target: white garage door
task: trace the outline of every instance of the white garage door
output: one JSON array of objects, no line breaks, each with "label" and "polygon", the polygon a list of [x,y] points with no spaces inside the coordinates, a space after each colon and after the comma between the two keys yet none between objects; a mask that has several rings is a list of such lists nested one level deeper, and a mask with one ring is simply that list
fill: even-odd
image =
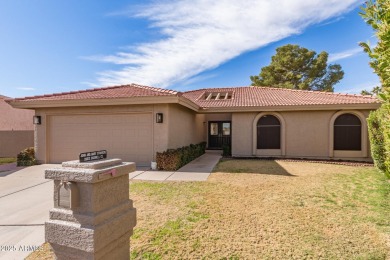
[{"label": "white garage door", "polygon": [[107,150],[108,158],[120,158],[124,161],[130,161],[135,162],[139,165],[149,165],[153,158],[152,117],[151,113],[121,114],[97,115],[76,115],[50,116],[48,119],[48,133],[47,137],[48,159],[49,163],[59,163],[66,161],[78,159],[79,153],[84,152],[102,150]]}]

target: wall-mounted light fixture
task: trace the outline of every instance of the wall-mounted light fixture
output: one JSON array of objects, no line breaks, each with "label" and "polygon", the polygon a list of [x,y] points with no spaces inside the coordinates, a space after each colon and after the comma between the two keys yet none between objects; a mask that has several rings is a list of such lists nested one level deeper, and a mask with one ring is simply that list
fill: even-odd
[{"label": "wall-mounted light fixture", "polygon": [[41,123],[41,116],[33,116],[33,124],[38,125],[42,124]]},{"label": "wall-mounted light fixture", "polygon": [[163,123],[163,113],[156,113],[156,123]]}]

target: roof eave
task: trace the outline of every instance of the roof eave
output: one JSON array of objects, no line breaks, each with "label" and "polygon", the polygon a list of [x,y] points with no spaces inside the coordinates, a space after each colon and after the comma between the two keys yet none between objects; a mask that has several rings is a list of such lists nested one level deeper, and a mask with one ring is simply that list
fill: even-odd
[{"label": "roof eave", "polygon": [[69,107],[92,106],[104,106],[127,105],[155,104],[172,103],[179,103],[179,97],[175,96],[151,96],[147,97],[140,97],[118,98],[90,99],[59,100],[33,100],[29,101],[9,100],[5,101],[15,108],[32,109],[38,108],[61,107]]},{"label": "roof eave", "polygon": [[312,110],[329,110],[352,109],[366,109],[371,110],[378,109],[381,104],[379,103],[344,104],[309,105],[298,105],[276,106],[253,106],[231,107],[219,107],[203,108],[194,102],[184,97],[173,95],[171,96],[157,96],[139,97],[117,98],[91,99],[63,100],[38,100],[24,101],[15,99],[5,100],[8,103],[15,108],[32,109],[38,108],[61,107],[99,106],[131,105],[153,104],[176,103],[198,112],[205,113],[238,112],[276,111]]},{"label": "roof eave", "polygon": [[178,100],[178,104],[179,104],[193,110],[197,112],[201,109],[201,107],[192,101],[184,97],[179,97]]},{"label": "roof eave", "polygon": [[338,104],[316,105],[298,105],[276,106],[265,106],[231,107],[223,107],[203,108],[198,112],[205,113],[212,113],[233,112],[248,112],[271,111],[304,111],[327,110],[343,110],[347,109],[352,110],[350,109],[369,110],[374,110],[379,108],[381,104],[379,103],[365,103],[361,104]]}]

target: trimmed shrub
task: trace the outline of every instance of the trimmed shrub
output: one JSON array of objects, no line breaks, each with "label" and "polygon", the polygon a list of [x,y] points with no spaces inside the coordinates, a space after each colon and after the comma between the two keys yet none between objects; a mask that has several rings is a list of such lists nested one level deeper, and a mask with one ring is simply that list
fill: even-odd
[{"label": "trimmed shrub", "polygon": [[223,154],[221,155],[226,156],[231,156],[231,146],[229,145],[223,145],[222,150],[223,148]]},{"label": "trimmed shrub", "polygon": [[390,68],[390,54],[389,50],[390,42],[390,15],[390,0],[377,0],[373,1],[365,1],[365,3],[360,14],[368,25],[369,24],[373,29],[377,38],[377,43],[374,47],[370,47],[369,43],[360,43],[364,50],[370,56],[370,65],[379,77],[381,83],[381,87],[378,96],[381,98],[383,102],[381,106],[376,112],[372,112],[369,119],[369,126],[371,146],[372,155],[376,165],[382,171],[390,178]]},{"label": "trimmed shrub", "polygon": [[382,123],[384,142],[384,158],[385,169],[383,170],[389,179],[390,177],[390,104],[388,101],[388,103],[381,105],[383,106],[379,109],[384,112],[382,112]]},{"label": "trimmed shrub", "polygon": [[35,152],[33,147],[29,147],[21,151],[17,156],[17,166],[29,166],[36,165],[37,163],[35,157]]},{"label": "trimmed shrub", "polygon": [[156,153],[157,168],[160,170],[173,171],[177,170],[186,164],[190,162],[205,153],[206,144],[207,143],[203,142],[198,144],[194,144],[176,149],[169,149],[161,153]]},{"label": "trimmed shrub", "polygon": [[390,110],[389,106],[382,105],[378,110],[371,112],[368,120],[369,129],[369,133],[371,148],[371,153],[375,164],[378,169],[382,171],[390,178],[390,115]]},{"label": "trimmed shrub", "polygon": [[381,122],[381,109],[380,109],[370,113],[368,120],[369,130],[369,136],[371,147],[371,153],[375,163],[376,167],[382,171],[386,170],[385,169],[385,166],[384,161],[385,163],[384,142],[384,133],[382,127],[383,129]]}]

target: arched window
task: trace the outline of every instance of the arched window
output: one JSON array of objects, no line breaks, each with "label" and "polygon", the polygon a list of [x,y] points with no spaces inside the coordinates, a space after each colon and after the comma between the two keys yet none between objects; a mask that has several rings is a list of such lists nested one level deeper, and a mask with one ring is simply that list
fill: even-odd
[{"label": "arched window", "polygon": [[343,150],[360,151],[361,149],[362,129],[362,125],[360,119],[356,116],[348,113],[338,116],[334,123],[334,150]]},{"label": "arched window", "polygon": [[281,126],[280,122],[275,116],[269,115],[264,115],[258,120],[257,125],[257,149],[280,149],[281,147]]}]

